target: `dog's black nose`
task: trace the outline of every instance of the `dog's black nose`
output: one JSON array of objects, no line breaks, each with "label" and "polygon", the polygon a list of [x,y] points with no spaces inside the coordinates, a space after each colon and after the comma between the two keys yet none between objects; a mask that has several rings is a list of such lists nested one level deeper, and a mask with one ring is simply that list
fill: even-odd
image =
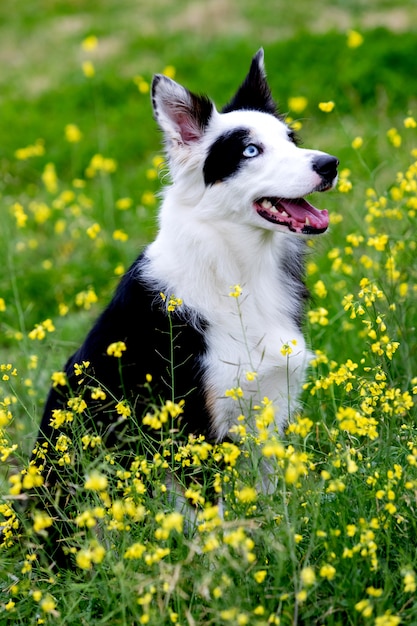
[{"label": "dog's black nose", "polygon": [[337,174],[337,169],[339,162],[337,158],[330,155],[324,154],[314,158],[312,165],[314,171],[320,175],[327,182],[331,183],[335,178]]}]

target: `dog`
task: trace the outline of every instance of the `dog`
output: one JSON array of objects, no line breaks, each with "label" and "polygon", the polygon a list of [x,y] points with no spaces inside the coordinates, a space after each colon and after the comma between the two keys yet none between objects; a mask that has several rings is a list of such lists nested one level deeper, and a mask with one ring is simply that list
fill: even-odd
[{"label": "dog", "polygon": [[[247,76],[229,102],[219,112],[209,97],[197,95],[164,75],[155,75],[152,85],[152,104],[155,119],[163,134],[171,180],[162,193],[158,234],[123,276],[113,298],[80,347],[65,365],[67,384],[51,388],[41,422],[38,446],[49,444],[51,454],[60,431],[52,424],[56,409],[67,409],[70,398],[82,396],[86,406],[77,416],[92,423],[109,448],[128,447],[135,453],[140,445],[140,424],[151,402],[162,404],[168,400],[181,405],[178,425],[186,434],[203,435],[212,443],[229,439],[244,406],[250,428],[250,412],[266,398],[273,408],[274,421],[270,428],[282,433],[294,413],[310,353],[301,330],[308,292],[303,280],[306,239],[324,233],[329,227],[328,211],[315,209],[304,196],[333,188],[337,179],[338,158],[320,151],[300,148],[294,133],[278,113],[265,74],[263,49],[254,55]],[[136,420],[120,415],[116,407],[123,401]],[[109,353],[109,345],[122,345],[119,356]],[[102,398],[93,393],[98,387],[103,390]]]}]

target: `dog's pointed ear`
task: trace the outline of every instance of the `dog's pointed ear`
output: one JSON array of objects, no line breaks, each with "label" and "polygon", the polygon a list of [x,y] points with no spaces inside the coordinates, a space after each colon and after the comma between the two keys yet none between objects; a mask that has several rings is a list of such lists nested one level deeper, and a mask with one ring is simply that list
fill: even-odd
[{"label": "dog's pointed ear", "polygon": [[264,52],[262,48],[253,56],[249,72],[244,81],[228,104],[222,110],[222,114],[236,110],[256,110],[272,114],[277,116],[277,106],[272,96],[270,88],[267,82],[264,64]]},{"label": "dog's pointed ear", "polygon": [[152,102],[155,118],[160,127],[164,132],[167,139],[172,141],[177,145],[187,145],[199,140],[208,124],[215,108],[213,102],[207,97],[194,94],[166,76],[158,74],[154,76],[152,84]]}]

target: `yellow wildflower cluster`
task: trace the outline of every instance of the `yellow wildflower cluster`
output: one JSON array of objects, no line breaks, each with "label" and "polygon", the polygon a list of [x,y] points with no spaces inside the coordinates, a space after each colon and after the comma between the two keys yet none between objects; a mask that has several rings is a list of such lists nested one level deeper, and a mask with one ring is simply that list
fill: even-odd
[{"label": "yellow wildflower cluster", "polygon": [[339,427],[353,435],[367,436],[371,439],[374,439],[378,437],[378,433],[376,428],[378,424],[374,418],[364,416],[357,410],[351,407],[339,407],[336,416],[339,422]]},{"label": "yellow wildflower cluster", "polygon": [[143,418],[143,424],[154,430],[160,430],[164,424],[170,424],[172,420],[176,419],[183,413],[184,401],[182,399],[178,404],[168,400],[162,407],[155,409],[153,413],[148,412]]},{"label": "yellow wildflower cluster", "polygon": [[[110,396],[88,362],[75,364],[72,396],[50,415],[51,441],[36,445],[32,462],[25,461],[49,373],[56,394],[68,393],[66,373],[59,368],[53,317],[34,324],[54,311],[65,317],[59,327],[88,317],[98,299],[93,284],[105,295],[109,289],[85,261],[92,251],[112,281],[129,262],[132,226],[139,219],[153,224],[156,189],[165,160],[157,155],[144,171],[145,181],[137,196],[130,197],[113,158],[86,151],[89,130],[84,121],[78,125],[71,120],[59,132],[72,172],[84,172],[83,177],[66,180],[66,169],[53,164],[42,139],[15,152],[17,174],[30,166],[30,187],[5,207],[4,217],[11,263],[13,290],[3,280],[0,303],[4,344],[20,354],[0,366],[0,451],[3,491],[0,503],[1,549],[5,564],[0,620],[23,622],[30,616],[40,624],[63,619],[72,583],[80,590],[70,619],[110,619],[141,624],[221,623],[259,626],[331,619],[380,626],[412,623],[417,582],[414,543],[417,477],[417,435],[415,425],[417,385],[413,351],[416,284],[414,227],[417,214],[417,147],[410,151],[414,161],[383,191],[387,171],[366,162],[372,141],[361,127],[346,143],[350,168],[341,168],[336,196],[329,196],[332,235],[308,246],[320,246],[320,254],[308,263],[307,276],[314,299],[306,329],[317,348],[298,411],[282,436],[276,432],[274,403],[267,397],[252,407],[246,400],[242,381],[262,382],[256,371],[245,372],[223,394],[241,412],[222,443],[199,436],[180,437],[186,399],[175,402],[154,396],[151,373],[140,382],[153,400],[143,413],[143,429],[137,430],[133,416],[143,397],[109,399],[117,417],[107,432],[93,417],[96,405]],[[411,109],[390,125],[378,143],[400,162],[415,136],[416,118]],[[48,560],[44,549],[64,520],[70,536],[57,541],[76,568],[65,573]],[[105,48],[90,34],[79,49],[85,76],[92,78]],[[358,163],[372,173],[373,185],[361,199]],[[351,56],[365,42],[361,32],[348,31],[345,43]],[[287,102],[292,116],[302,115],[309,103],[299,94]],[[179,297],[161,294],[164,309],[174,313],[184,304]],[[123,592],[123,614],[106,591],[116,583]],[[107,347],[109,357],[122,358],[128,346],[117,340]],[[136,96],[150,92],[149,79],[135,76]],[[285,359],[293,356],[297,344],[289,339],[278,348]],[[228,288],[238,310],[244,290],[238,283]],[[34,283],[42,296],[40,317],[35,316]],[[121,445],[107,449],[106,437],[116,432]],[[27,294],[23,292],[32,267],[37,277]],[[336,109],[333,101],[318,104],[324,114]],[[60,482],[67,497],[64,508],[56,481]],[[60,254],[53,255],[47,240],[53,239]],[[124,448],[125,436],[135,440],[127,453]],[[50,475],[48,453],[56,459]],[[172,77],[176,71],[169,66],[164,71]],[[93,419],[87,423],[87,401]],[[350,572],[361,572],[354,581]]]},{"label": "yellow wildflower cluster", "polygon": [[47,333],[51,333],[55,331],[55,327],[51,319],[47,319],[39,324],[36,324],[33,330],[29,332],[28,337],[32,340],[41,340],[45,338]]},{"label": "yellow wildflower cluster", "polygon": [[88,547],[79,550],[76,555],[76,563],[81,569],[88,570],[92,568],[93,564],[98,564],[102,562],[105,556],[106,552],[105,548],[96,541],[92,541]]},{"label": "yellow wildflower cluster", "polygon": [[109,356],[113,356],[117,358],[123,357],[122,356],[123,352],[125,352],[127,348],[125,343],[122,341],[118,341],[110,344],[107,348],[107,353]]},{"label": "yellow wildflower cluster", "polygon": [[75,303],[77,307],[83,307],[84,309],[89,310],[93,304],[97,303],[98,299],[93,287],[90,287],[86,290],[84,290],[76,294],[75,299]]},{"label": "yellow wildflower cluster", "polygon": [[114,159],[104,156],[100,154],[95,154],[91,159],[89,164],[86,169],[85,173],[87,178],[93,178],[99,174],[109,174],[114,173],[117,169],[117,163]]},{"label": "yellow wildflower cluster", "polygon": [[19,160],[26,160],[33,157],[42,156],[45,154],[45,148],[43,139],[39,139],[33,144],[19,149],[15,151],[15,157]]}]

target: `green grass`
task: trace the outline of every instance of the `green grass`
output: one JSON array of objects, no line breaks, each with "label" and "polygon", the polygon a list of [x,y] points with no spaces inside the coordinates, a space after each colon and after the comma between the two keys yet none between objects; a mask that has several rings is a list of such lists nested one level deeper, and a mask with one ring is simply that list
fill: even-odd
[{"label": "green grass", "polygon": [[[26,2],[2,2],[0,9],[0,137],[0,245],[0,403],[0,511],[6,531],[0,553],[0,624],[131,624],[232,625],[302,624],[386,626],[417,623],[416,536],[417,442],[415,396],[417,390],[415,224],[417,205],[417,130],[409,120],[417,117],[414,73],[416,8],[410,0],[393,14],[390,2],[351,2],[298,3],[290,12],[284,2],[145,3],[78,0],[74,2],[41,2],[37,13]],[[338,155],[343,173],[338,190],[315,200],[333,216],[330,233],[312,243],[306,277],[313,296],[305,332],[317,355],[303,390],[301,415],[282,442],[265,431],[266,407],[242,421],[240,446],[221,445],[212,450],[199,440],[174,449],[165,432],[154,431],[164,442],[165,460],[138,458],[128,475],[122,472],[117,454],[110,460],[100,445],[86,447],[86,433],[78,418],[64,430],[81,462],[70,480],[78,487],[71,506],[80,517],[68,544],[76,567],[69,571],[52,566],[42,547],[53,529],[27,505],[34,479],[26,472],[51,374],[59,370],[111,296],[120,273],[155,234],[158,180],[154,159],[162,152],[146,89],[153,74],[173,65],[178,80],[194,90],[209,94],[222,106],[246,73],[251,56],[261,44],[265,47],[268,77],[282,110],[300,123],[304,144]],[[193,477],[194,490],[187,497],[200,503],[196,533],[183,532],[184,519],[172,513],[165,487],[166,463]],[[257,492],[257,464],[266,457],[273,466],[278,488],[269,497]],[[361,32],[365,40],[359,48],[348,48],[346,32],[352,26]],[[224,519],[217,516],[212,495],[213,484],[225,500]],[[67,124],[76,124],[83,134],[80,142],[70,143],[64,134]],[[290,109],[289,98],[304,95],[308,104],[300,114]],[[40,141],[40,154],[21,159],[16,151]],[[81,42],[92,33],[99,38],[97,49],[84,51]],[[86,170],[97,153],[110,160],[91,173]],[[87,59],[94,63],[95,75],[87,79],[80,66]],[[247,436],[244,424],[257,419],[258,438]],[[331,113],[321,112],[317,104],[332,100],[337,104]],[[52,163],[57,177],[44,178]],[[362,137],[362,147],[351,147],[356,137]]]}]

